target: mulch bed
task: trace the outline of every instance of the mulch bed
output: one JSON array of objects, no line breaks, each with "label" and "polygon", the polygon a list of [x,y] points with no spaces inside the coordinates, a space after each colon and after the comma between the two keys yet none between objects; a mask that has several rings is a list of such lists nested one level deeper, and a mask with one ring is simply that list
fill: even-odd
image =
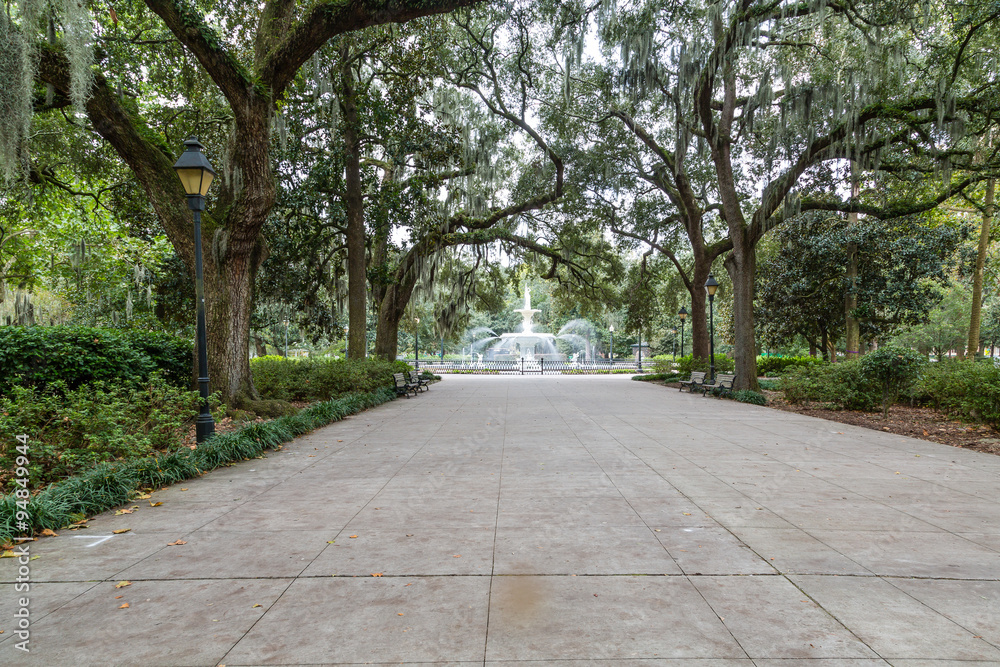
[{"label": "mulch bed", "polygon": [[781,392],[764,391],[768,398],[768,406],[777,409],[867,428],[969,449],[987,453],[1000,454],[1000,434],[991,426],[966,423],[952,419],[931,407],[916,407],[900,404],[890,407],[888,419],[884,418],[881,411],[872,413],[856,411],[827,409],[813,404],[791,404],[783,399]]},{"label": "mulch bed", "polygon": [[[782,392],[764,390],[768,400],[767,407],[828,420],[930,441],[951,446],[971,449],[982,452],[1000,455],[1000,432],[988,425],[970,424],[952,419],[939,411],[929,407],[914,407],[906,405],[895,405],[891,407],[888,419],[883,418],[881,411],[872,413],[856,411],[827,409],[816,404],[791,404],[784,400]],[[668,387],[679,388],[678,383],[669,383]]]}]

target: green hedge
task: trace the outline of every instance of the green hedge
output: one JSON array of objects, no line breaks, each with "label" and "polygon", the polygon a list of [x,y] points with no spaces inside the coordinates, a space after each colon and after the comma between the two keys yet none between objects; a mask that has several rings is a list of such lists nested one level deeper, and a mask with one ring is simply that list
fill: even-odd
[{"label": "green hedge", "polygon": [[70,390],[95,381],[114,382],[136,386],[147,381],[157,371],[171,384],[186,387],[192,385],[193,345],[191,341],[160,333],[68,326],[44,327],[0,326],[0,394],[6,394],[16,385],[43,388],[62,381]]},{"label": "green hedge", "polygon": [[882,390],[874,379],[863,374],[860,360],[848,360],[833,364],[812,364],[791,368],[782,376],[781,387],[787,400],[792,403],[815,401],[821,402],[835,408],[854,410],[871,410],[881,403]]},{"label": "green hedge", "polygon": [[25,519],[27,530],[20,529],[16,493],[0,497],[0,543],[9,542],[14,536],[49,529],[56,530],[87,516],[98,513],[128,502],[139,489],[166,485],[190,478],[228,463],[258,457],[266,449],[273,448],[298,436],[344,417],[392,400],[396,396],[390,388],[382,388],[375,392],[355,394],[310,406],[295,414],[263,423],[250,425],[240,430],[217,435],[193,450],[185,448],[169,454],[97,465],[86,472],[53,485],[30,498]]},{"label": "green hedge", "polygon": [[[145,456],[175,448],[179,445],[200,410],[200,393],[172,386],[155,374],[146,384],[136,387],[99,381],[70,390],[62,380],[49,384],[46,389],[16,386],[5,396],[0,396],[0,492],[13,483],[10,474],[17,458],[15,435],[29,434],[33,443],[28,469],[33,488],[45,486],[104,462]],[[222,408],[217,394],[210,397],[210,405],[215,412]]]},{"label": "green hedge", "polygon": [[[670,373],[679,375],[687,379],[692,371],[708,371],[710,367],[710,358],[695,358],[691,355],[686,355],[675,360],[665,359],[655,361],[654,372],[661,373]],[[732,373],[735,369],[735,361],[725,354],[717,353],[715,357],[715,373]]]},{"label": "green hedge", "polygon": [[757,356],[757,371],[759,376],[778,376],[783,374],[787,369],[805,366],[816,365],[823,365],[829,363],[818,357],[807,356],[778,357],[780,356]]},{"label": "green hedge", "polygon": [[920,375],[911,389],[911,397],[920,403],[932,405],[953,417],[969,421],[982,421],[995,426],[1000,426],[1000,369],[990,363],[976,363],[969,361],[947,360],[923,365]]},{"label": "green hedge", "polygon": [[254,384],[262,399],[292,401],[328,400],[354,392],[370,392],[393,383],[392,373],[410,371],[410,366],[401,361],[387,361],[375,358],[360,360],[333,359],[324,357],[288,358],[277,356],[265,356],[251,359],[251,368]]}]

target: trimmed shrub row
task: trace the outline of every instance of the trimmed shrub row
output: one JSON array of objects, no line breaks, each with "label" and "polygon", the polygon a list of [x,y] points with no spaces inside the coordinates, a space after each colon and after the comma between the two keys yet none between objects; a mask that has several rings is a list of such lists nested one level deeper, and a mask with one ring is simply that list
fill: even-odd
[{"label": "trimmed shrub row", "polygon": [[919,403],[932,405],[952,417],[968,421],[981,421],[1000,428],[1000,370],[990,362],[978,363],[967,361],[949,360],[926,364],[911,391],[911,397]]},{"label": "trimmed shrub row", "polygon": [[778,357],[780,356],[757,356],[757,371],[759,376],[780,376],[788,369],[806,366],[821,365],[829,363],[818,357],[807,356]]},{"label": "trimmed shrub row", "polygon": [[167,485],[190,478],[228,463],[257,457],[266,449],[273,448],[300,435],[350,415],[392,400],[396,396],[391,389],[383,388],[373,392],[354,394],[308,407],[295,414],[215,436],[194,450],[186,449],[164,455],[100,464],[86,472],[53,485],[30,498],[26,519],[28,531],[18,529],[17,493],[0,497],[0,543],[9,542],[14,536],[49,529],[56,530],[86,517],[128,502],[136,491],[142,488]]},{"label": "trimmed shrub row", "polygon": [[251,368],[254,384],[262,399],[292,401],[324,401],[354,392],[370,392],[393,383],[393,373],[410,371],[410,366],[402,361],[387,361],[375,358],[360,360],[333,359],[324,357],[288,358],[272,355],[251,359]]},{"label": "trimmed shrub row", "polygon": [[145,382],[157,371],[171,385],[186,387],[192,386],[193,370],[193,342],[163,333],[68,326],[44,327],[0,326],[0,394],[7,394],[14,385],[43,388],[62,381],[70,390],[95,381],[107,381],[136,386]]},{"label": "trimmed shrub row", "polygon": [[[700,371],[707,372],[710,367],[710,358],[701,359],[695,358],[691,354],[672,360],[668,358],[654,358],[654,373],[676,374],[688,379],[692,371]],[[715,357],[715,367],[716,373],[729,373],[735,371],[735,363],[733,359],[725,354],[717,353]]]}]

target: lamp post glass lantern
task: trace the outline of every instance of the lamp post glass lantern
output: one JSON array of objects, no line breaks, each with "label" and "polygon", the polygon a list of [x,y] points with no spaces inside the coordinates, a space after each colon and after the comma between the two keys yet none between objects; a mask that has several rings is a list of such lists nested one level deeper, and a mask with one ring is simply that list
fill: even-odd
[{"label": "lamp post glass lantern", "polygon": [[207,354],[207,339],[203,273],[202,241],[201,236],[201,213],[205,208],[205,197],[216,172],[202,151],[204,146],[193,136],[184,142],[185,150],[173,166],[186,192],[189,209],[193,212],[196,279],[198,381],[202,403],[196,422],[196,442],[202,443],[214,434],[214,423],[208,403],[209,385]]},{"label": "lamp post glass lantern", "polygon": [[705,288],[708,295],[710,307],[710,383],[714,383],[715,379],[714,350],[714,297],[718,289],[719,284],[711,272],[705,284]]},{"label": "lamp post glass lantern", "polygon": [[684,307],[682,306],[678,312],[678,316],[680,320],[681,338],[680,352],[680,356],[683,357],[684,355],[684,329],[685,321],[688,315],[688,313]]}]

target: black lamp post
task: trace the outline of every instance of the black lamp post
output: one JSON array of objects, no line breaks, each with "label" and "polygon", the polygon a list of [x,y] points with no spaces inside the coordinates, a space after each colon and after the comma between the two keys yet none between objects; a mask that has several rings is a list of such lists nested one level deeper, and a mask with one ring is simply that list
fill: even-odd
[{"label": "black lamp post", "polygon": [[418,317],[414,317],[415,327],[415,369],[419,369],[419,325],[420,321]]},{"label": "black lamp post", "polygon": [[348,340],[349,327],[345,325],[344,329],[345,341],[345,356],[344,354],[345,359],[348,359],[348,352],[349,338]]},{"label": "black lamp post", "polygon": [[289,319],[284,319],[283,323],[285,331],[284,332],[284,356],[287,360],[288,344],[288,333]]},{"label": "black lamp post", "polygon": [[203,403],[196,421],[196,440],[199,445],[214,434],[214,423],[208,403],[209,389],[206,322],[204,292],[201,228],[201,213],[205,208],[205,196],[215,175],[213,167],[202,152],[204,146],[194,136],[183,143],[187,147],[174,166],[186,192],[188,205],[193,212],[196,274],[198,381]]},{"label": "black lamp post", "polygon": [[684,307],[682,306],[678,312],[678,316],[680,320],[681,332],[681,337],[680,356],[683,357],[684,355],[684,329],[685,321],[688,315],[688,313]]},{"label": "black lamp post", "polygon": [[719,285],[713,274],[710,273],[705,285],[709,300],[710,306],[710,382],[714,383],[715,378],[714,353],[714,297]]},{"label": "black lamp post", "polygon": [[614,363],[613,352],[613,340],[614,326],[609,324],[610,342],[610,346],[609,350],[610,362],[612,364]]}]

